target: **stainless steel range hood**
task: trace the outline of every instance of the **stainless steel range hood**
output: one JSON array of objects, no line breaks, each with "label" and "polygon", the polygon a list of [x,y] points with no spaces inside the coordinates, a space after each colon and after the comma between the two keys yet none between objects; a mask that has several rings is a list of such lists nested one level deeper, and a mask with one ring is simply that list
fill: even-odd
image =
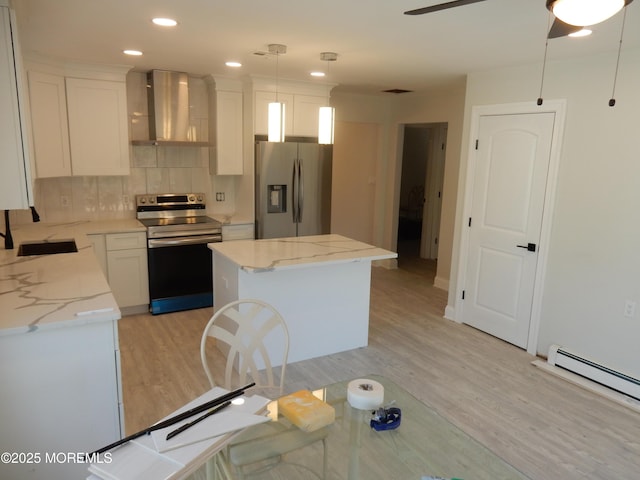
[{"label": "stainless steel range hood", "polygon": [[162,70],[153,70],[147,73],[147,85],[149,120],[149,140],[137,140],[131,143],[135,145],[197,146],[209,146],[208,142],[198,140],[195,128],[190,125],[189,79],[187,73]]}]

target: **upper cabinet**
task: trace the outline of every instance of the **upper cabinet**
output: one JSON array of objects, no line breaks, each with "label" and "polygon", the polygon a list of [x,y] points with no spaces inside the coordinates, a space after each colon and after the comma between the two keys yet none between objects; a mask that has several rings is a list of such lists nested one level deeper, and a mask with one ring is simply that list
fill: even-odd
[{"label": "upper cabinet", "polygon": [[15,27],[16,23],[12,12],[8,7],[6,0],[0,0],[0,126],[0,192],[0,209],[27,209],[33,202],[27,130],[27,122],[25,118],[27,111],[22,93],[22,79],[21,60]]},{"label": "upper cabinet", "polygon": [[285,136],[292,135],[294,130],[293,117],[294,95],[278,92],[277,97],[275,92],[265,91],[258,90],[254,92],[254,129],[255,135],[268,135],[268,107],[269,103],[276,102],[276,97],[278,102],[283,103],[285,107]]},{"label": "upper cabinet", "polygon": [[31,112],[31,120],[36,172],[37,178],[67,176],[128,175],[130,171],[126,87],[125,78],[127,67],[106,68],[83,65],[56,65],[31,62],[28,66],[29,93]]},{"label": "upper cabinet", "polygon": [[42,177],[71,176],[71,161],[68,128],[65,83],[64,77],[31,70],[28,74],[30,100],[31,104],[31,116],[32,134],[34,138],[34,155],[37,160],[37,177]]},{"label": "upper cabinet", "polygon": [[302,82],[279,81],[276,94],[276,86],[273,79],[253,77],[254,129],[255,135],[266,135],[268,131],[268,104],[277,100],[285,105],[285,136],[306,137],[318,137],[318,125],[319,107],[328,105],[328,86]]},{"label": "upper cabinet", "polygon": [[242,82],[235,80],[220,78],[209,78],[209,102],[210,132],[209,137],[212,145],[210,149],[210,170],[212,174],[221,175],[240,175],[244,174],[243,161],[243,101]]}]

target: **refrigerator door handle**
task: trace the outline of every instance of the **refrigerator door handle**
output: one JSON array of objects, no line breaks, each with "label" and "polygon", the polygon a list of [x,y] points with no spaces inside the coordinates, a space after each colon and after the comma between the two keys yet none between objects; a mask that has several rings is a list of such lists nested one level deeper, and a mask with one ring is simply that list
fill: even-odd
[{"label": "refrigerator door handle", "polygon": [[297,202],[298,188],[297,161],[297,159],[294,159],[293,163],[292,178],[292,219],[293,223],[297,223],[297,219],[298,213],[297,207],[298,201]]},{"label": "refrigerator door handle", "polygon": [[298,219],[298,223],[301,223],[303,218],[304,196],[304,177],[303,172],[302,163],[301,159],[298,159]]}]

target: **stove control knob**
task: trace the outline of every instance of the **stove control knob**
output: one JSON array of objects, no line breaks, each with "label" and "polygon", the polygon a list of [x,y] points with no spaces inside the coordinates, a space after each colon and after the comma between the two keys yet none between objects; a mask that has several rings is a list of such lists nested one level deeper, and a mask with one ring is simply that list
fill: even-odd
[{"label": "stove control knob", "polygon": [[203,201],[203,197],[202,195],[198,195],[197,198],[198,202],[202,202]]},{"label": "stove control knob", "polygon": [[189,202],[194,203],[196,200],[195,196],[190,194],[188,198]]},{"label": "stove control knob", "polygon": [[149,198],[149,203],[153,204],[154,202],[155,204],[155,199],[152,197]]},{"label": "stove control knob", "polygon": [[146,199],[145,197],[141,197],[139,200],[140,205],[141,204],[145,204],[146,203]]}]

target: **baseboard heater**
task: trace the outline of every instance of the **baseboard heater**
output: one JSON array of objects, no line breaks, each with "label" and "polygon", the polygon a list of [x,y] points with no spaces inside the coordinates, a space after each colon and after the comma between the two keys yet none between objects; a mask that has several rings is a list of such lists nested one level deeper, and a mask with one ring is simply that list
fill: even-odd
[{"label": "baseboard heater", "polygon": [[631,397],[640,401],[640,380],[602,365],[580,356],[564,348],[557,345],[552,345],[549,350],[547,363],[566,370],[576,374]]}]

